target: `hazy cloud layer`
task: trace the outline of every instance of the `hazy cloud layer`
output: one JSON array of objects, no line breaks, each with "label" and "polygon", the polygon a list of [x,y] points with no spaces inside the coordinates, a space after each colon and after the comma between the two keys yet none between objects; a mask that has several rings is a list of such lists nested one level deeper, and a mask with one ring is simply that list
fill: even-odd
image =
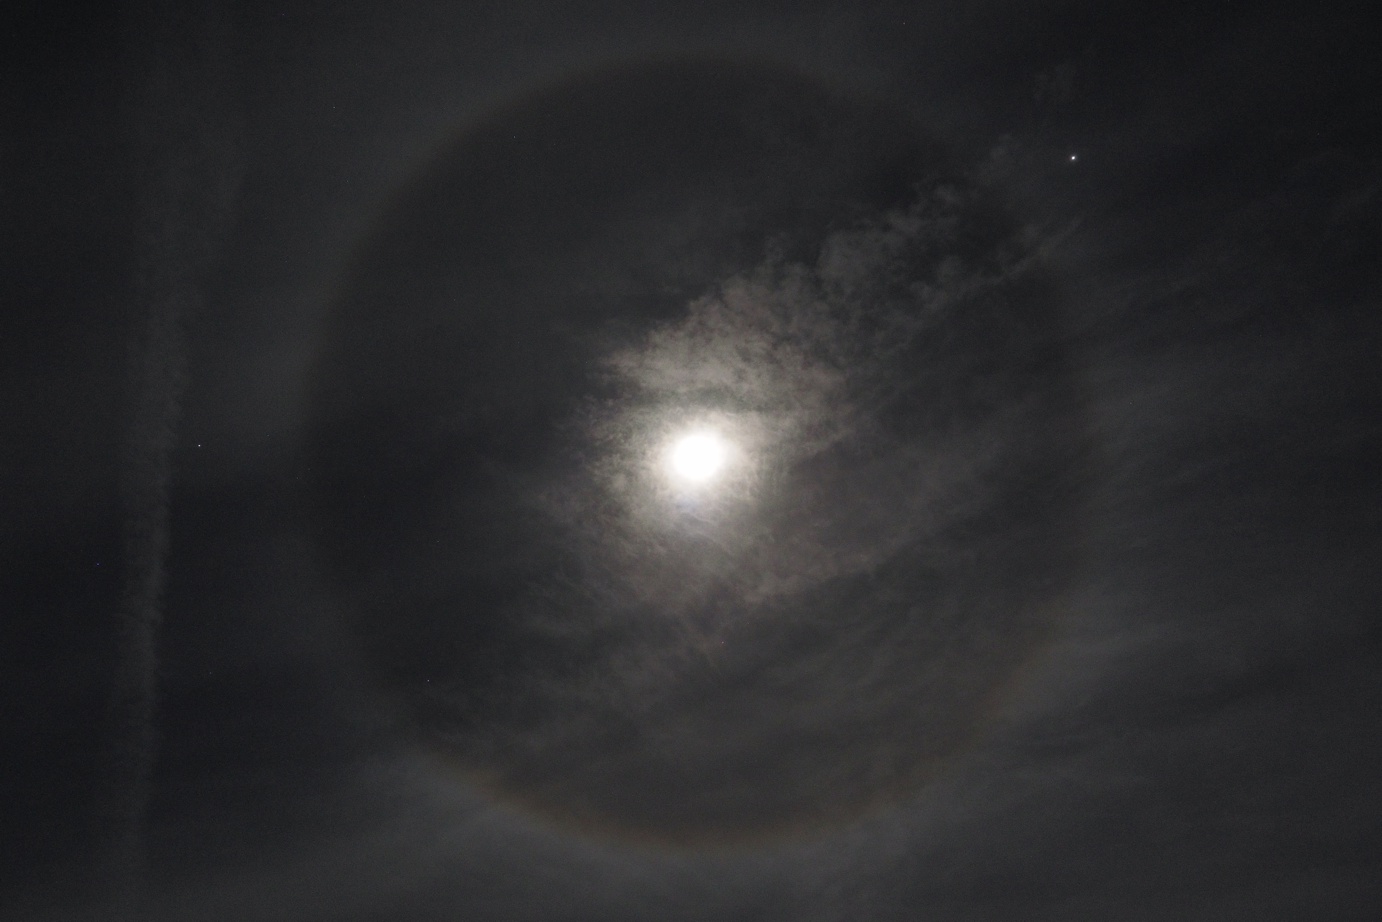
[{"label": "hazy cloud layer", "polygon": [[[186,270],[214,250],[226,261],[188,338],[186,391],[155,349],[125,490],[170,548],[131,561],[165,596],[155,760],[143,717],[125,739],[135,759],[103,806],[134,819],[131,856],[149,858],[147,919],[987,919],[1367,920],[1378,916],[1378,582],[1382,384],[1377,372],[1379,154],[1370,33],[1338,12],[1280,5],[864,4],[780,13],[741,3],[632,15],[617,3],[578,18],[555,6],[405,3],[375,10],[236,5],[236,75],[250,100],[245,208],[229,239],[212,242],[219,158],[240,156],[203,84],[171,84],[173,118],[153,135],[200,152],[146,188],[156,230],[139,239],[164,294],[195,295]],[[54,921],[76,917],[96,868],[90,781],[111,766],[97,734],[119,581],[95,579],[121,552],[71,526],[101,449],[82,430],[3,449],[14,500],[9,549],[38,521],[45,533],[5,573],[6,708],[24,719],[9,746],[0,916]],[[86,214],[104,148],[75,143],[101,123],[84,91],[107,78],[95,39],[35,72],[59,75],[19,98],[39,128],[60,103],[71,121],[6,140],[20,168],[24,304],[117,303],[88,254],[121,246],[119,208]],[[43,336],[3,338],[9,369],[48,368],[10,402],[28,432],[65,430],[61,412],[121,386],[94,308],[33,322]],[[716,492],[697,497],[659,474],[665,436],[711,421],[742,446]],[[64,177],[51,229],[26,176]],[[959,168],[892,118],[899,110],[953,144]],[[54,36],[73,33],[65,12],[46,13]]]}]

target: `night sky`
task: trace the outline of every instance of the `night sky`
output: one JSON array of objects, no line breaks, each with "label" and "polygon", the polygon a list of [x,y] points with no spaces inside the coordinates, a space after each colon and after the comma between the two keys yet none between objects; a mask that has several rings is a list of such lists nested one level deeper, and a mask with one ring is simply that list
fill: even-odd
[{"label": "night sky", "polygon": [[1382,94],[1382,65],[1360,4],[975,2],[290,4],[195,0],[185,3],[12,3],[0,23],[0,918],[7,920],[1028,920],[1373,920],[1382,910]]}]

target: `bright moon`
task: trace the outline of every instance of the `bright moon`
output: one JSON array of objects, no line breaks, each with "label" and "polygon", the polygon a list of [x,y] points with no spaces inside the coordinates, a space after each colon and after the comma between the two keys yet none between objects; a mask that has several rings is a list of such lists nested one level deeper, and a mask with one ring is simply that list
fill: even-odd
[{"label": "bright moon", "polygon": [[702,483],[714,477],[723,467],[728,455],[727,444],[714,432],[697,432],[683,436],[675,442],[670,454],[671,469],[678,476],[688,481]]}]

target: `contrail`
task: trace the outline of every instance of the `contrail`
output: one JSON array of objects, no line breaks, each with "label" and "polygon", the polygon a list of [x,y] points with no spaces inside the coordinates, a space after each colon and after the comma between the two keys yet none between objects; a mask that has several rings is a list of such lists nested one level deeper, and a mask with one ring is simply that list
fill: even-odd
[{"label": "contrail", "polygon": [[135,193],[136,295],[144,311],[131,342],[129,412],[119,483],[124,519],[122,589],[116,621],[116,663],[110,710],[110,749],[102,804],[106,826],[100,913],[106,920],[142,917],[147,858],[145,831],[157,745],[156,718],[160,629],[164,615],[165,570],[170,538],[170,500],[173,476],[172,458],[188,375],[184,324],[202,302],[204,271],[213,256],[238,179],[239,158],[223,98],[228,41],[220,11],[212,4],[153,2],[132,7],[126,21],[130,147]]},{"label": "contrail", "polygon": [[117,664],[111,704],[112,751],[108,777],[112,831],[109,872],[112,898],[119,915],[133,915],[144,871],[144,825],[156,748],[155,716],[158,662],[158,637],[163,615],[166,558],[169,540],[171,460],[185,379],[185,351],[181,330],[183,299],[171,290],[154,298],[143,334],[133,349],[134,407],[121,473],[121,490],[124,509],[124,581],[117,620]]}]

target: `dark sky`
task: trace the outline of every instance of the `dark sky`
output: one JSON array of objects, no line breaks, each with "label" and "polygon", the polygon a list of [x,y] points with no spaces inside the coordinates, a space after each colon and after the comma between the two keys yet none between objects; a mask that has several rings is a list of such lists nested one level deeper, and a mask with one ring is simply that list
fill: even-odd
[{"label": "dark sky", "polygon": [[[4,12],[0,151],[0,919],[213,920],[1366,920],[1382,915],[1381,600],[1382,338],[1382,69],[1360,11],[1262,3],[508,3],[197,3],[13,4]],[[667,453],[691,431],[722,439],[725,467],[702,485],[677,479]]]}]

